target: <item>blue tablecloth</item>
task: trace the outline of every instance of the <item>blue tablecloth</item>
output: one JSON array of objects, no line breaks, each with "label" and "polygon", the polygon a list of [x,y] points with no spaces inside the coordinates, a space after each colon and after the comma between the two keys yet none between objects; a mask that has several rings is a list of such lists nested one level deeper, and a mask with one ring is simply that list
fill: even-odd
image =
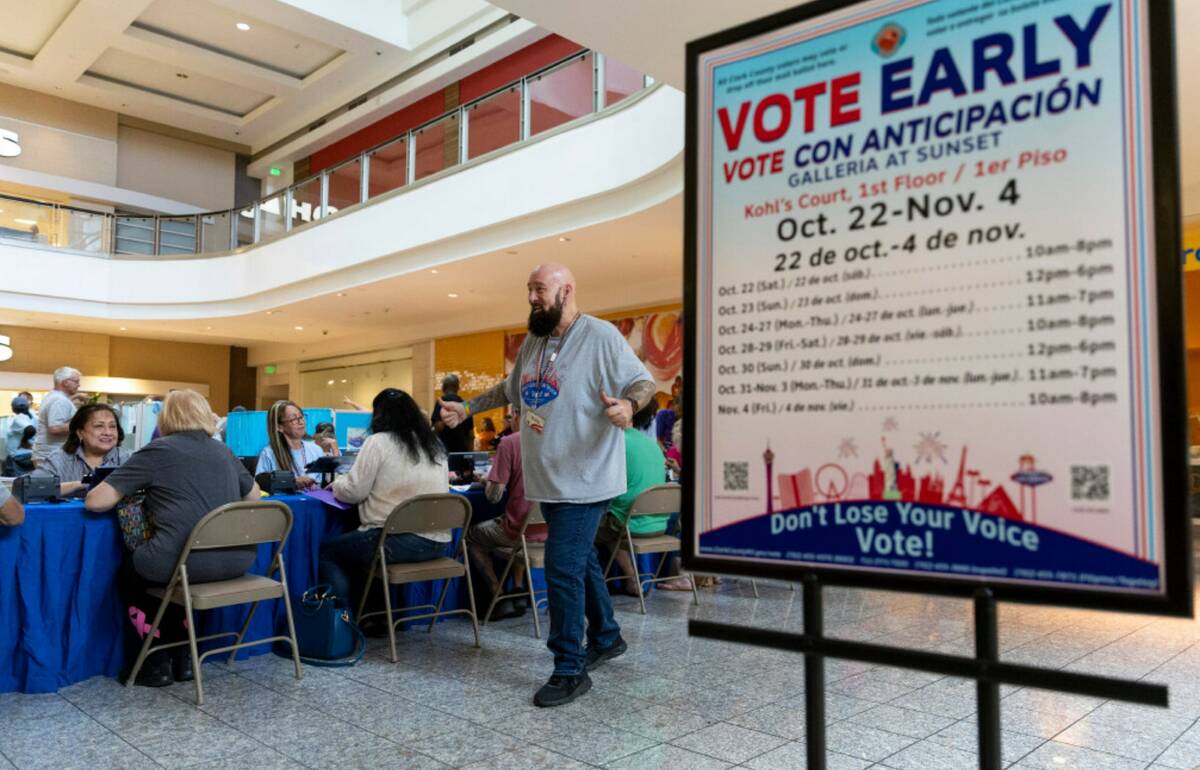
[{"label": "blue tablecloth", "polygon": [[[0,692],[51,692],[96,675],[115,676],[123,666],[123,613],[115,589],[115,577],[124,553],[114,515],[88,513],[79,502],[28,505],[26,522],[17,528],[0,528]],[[321,541],[358,525],[354,511],[338,511],[303,495],[278,496],[294,511],[294,525],[284,555],[291,591],[297,594],[316,582],[317,557]],[[266,602],[259,607],[247,638],[263,638],[283,629],[283,608],[279,602]],[[246,608],[234,607],[199,613],[198,625],[201,633],[240,628]],[[476,521],[496,516],[500,508],[487,502],[481,491],[467,492]],[[416,584],[404,592],[403,604],[422,603],[440,584]],[[447,596],[447,606],[460,606],[466,597],[459,580]],[[271,550],[263,545],[253,571],[265,574]],[[251,655],[268,651],[266,645],[251,650]]]}]

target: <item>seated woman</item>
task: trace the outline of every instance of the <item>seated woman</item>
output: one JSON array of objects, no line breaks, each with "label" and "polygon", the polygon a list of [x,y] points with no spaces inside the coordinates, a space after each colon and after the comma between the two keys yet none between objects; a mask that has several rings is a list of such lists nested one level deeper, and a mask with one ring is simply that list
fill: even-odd
[{"label": "seated woman", "polygon": [[129,459],[129,452],[119,446],[124,438],[117,411],[107,404],[87,404],[75,413],[68,426],[69,433],[63,445],[53,451],[34,473],[38,475],[55,475],[60,482],[59,497],[83,496],[88,489],[83,479],[97,469],[119,467]]},{"label": "seated woman", "polygon": [[497,433],[493,420],[490,418],[483,418],[481,430],[477,431],[475,435],[475,451],[493,451]]},{"label": "seated woman", "polygon": [[[333,593],[355,607],[362,590],[365,573],[376,553],[375,546],[381,528],[394,508],[402,501],[417,495],[448,492],[448,468],[445,450],[414,400],[404,391],[388,387],[374,398],[370,432],[348,474],[336,478],[331,487],[336,498],[347,503],[357,503],[361,525],[359,529],[327,540],[320,549],[318,572],[320,582],[332,584]],[[445,555],[452,533],[447,530],[420,535],[409,533],[389,535],[386,544],[386,556],[389,563],[428,561]]]},{"label": "seated woman", "polygon": [[[169,392],[158,417],[161,437],[136,452],[87,495],[85,505],[90,511],[110,511],[123,498],[141,490],[146,494],[143,508],[154,534],[131,553],[118,574],[118,588],[132,618],[144,617],[145,621],[128,625],[126,661],[132,662],[161,600],[146,593],[147,587],[167,584],[194,524],[213,509],[237,500],[257,500],[261,496],[256,483],[228,447],[210,438],[217,421],[204,397],[189,388]],[[257,549],[253,547],[194,552],[187,561],[188,579],[194,584],[242,576],[256,559]],[[136,684],[155,687],[192,679],[190,656],[185,646],[150,654],[138,675]],[[185,640],[184,614],[177,605],[170,605],[159,627],[162,643]]]},{"label": "seated woman", "polygon": [[306,417],[298,405],[291,401],[281,400],[273,404],[267,414],[268,445],[261,451],[254,475],[283,469],[292,472],[297,481],[297,486],[303,489],[312,487],[317,483],[315,478],[307,474],[306,469],[309,463],[325,456],[325,452],[315,442],[305,439]]}]

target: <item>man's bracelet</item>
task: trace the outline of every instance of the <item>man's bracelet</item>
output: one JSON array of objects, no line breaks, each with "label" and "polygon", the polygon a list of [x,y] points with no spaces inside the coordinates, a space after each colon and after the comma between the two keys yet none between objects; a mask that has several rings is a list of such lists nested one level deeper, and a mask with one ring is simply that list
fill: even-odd
[{"label": "man's bracelet", "polygon": [[470,417],[472,411],[471,407],[469,403],[464,402],[463,406],[466,417]]}]

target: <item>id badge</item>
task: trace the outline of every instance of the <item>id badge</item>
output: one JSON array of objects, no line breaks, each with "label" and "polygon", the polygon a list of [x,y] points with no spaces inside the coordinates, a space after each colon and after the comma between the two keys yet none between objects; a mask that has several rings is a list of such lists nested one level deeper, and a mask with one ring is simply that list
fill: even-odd
[{"label": "id badge", "polygon": [[544,431],[545,423],[545,419],[532,410],[526,410],[525,417],[527,426],[532,430],[540,434]]}]

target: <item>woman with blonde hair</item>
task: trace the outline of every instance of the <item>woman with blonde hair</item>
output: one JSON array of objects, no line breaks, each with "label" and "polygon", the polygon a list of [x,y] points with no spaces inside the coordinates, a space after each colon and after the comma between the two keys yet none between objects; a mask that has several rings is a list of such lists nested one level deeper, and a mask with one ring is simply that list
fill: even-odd
[{"label": "woman with blonde hair", "polygon": [[[160,600],[145,593],[148,587],[166,585],[194,525],[213,509],[238,500],[256,500],[260,494],[257,484],[227,446],[211,438],[217,420],[205,398],[194,390],[184,389],[167,394],[157,421],[161,437],[142,448],[86,495],[85,506],[92,511],[110,511],[123,497],[144,491],[143,511],[154,532],[146,541],[135,548],[118,575],[118,586],[133,622],[133,633],[127,634],[127,660],[134,661],[147,625],[137,618],[152,618]],[[255,546],[245,548],[197,551],[189,556],[187,566],[189,579],[193,584],[243,576],[256,557]],[[161,686],[192,679],[191,662],[186,646],[150,654],[135,683],[148,686]],[[172,604],[160,625],[162,642],[181,641],[186,638],[182,611]]]},{"label": "woman with blonde hair", "polygon": [[306,428],[306,418],[302,409],[292,401],[280,400],[273,404],[267,414],[268,444],[260,453],[254,475],[279,470],[292,471],[300,488],[307,488],[316,485],[316,479],[306,474],[306,468],[312,462],[325,456],[324,450],[313,441],[304,439]]}]

